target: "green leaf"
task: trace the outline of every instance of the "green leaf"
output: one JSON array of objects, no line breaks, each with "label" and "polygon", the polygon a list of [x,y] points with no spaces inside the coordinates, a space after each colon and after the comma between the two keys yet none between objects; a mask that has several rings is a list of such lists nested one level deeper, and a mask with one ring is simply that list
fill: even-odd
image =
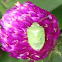
[{"label": "green leaf", "polygon": [[2,16],[1,11],[0,13],[0,19]]},{"label": "green leaf", "polygon": [[0,46],[3,46],[1,44],[0,42]]},{"label": "green leaf", "polygon": [[51,56],[51,62],[62,62],[62,56],[61,56],[54,52]]},{"label": "green leaf", "polygon": [[[9,53],[5,52],[3,52],[1,56],[0,54],[0,62],[28,62],[28,60],[18,59],[14,58],[9,56]],[[0,53],[1,53],[1,52],[0,51]]]},{"label": "green leaf", "polygon": [[55,15],[58,20],[59,24],[59,28],[62,29],[62,5],[60,5],[60,6],[56,8],[52,11],[50,12]]},{"label": "green leaf", "polygon": [[62,33],[59,37],[59,39],[57,41],[57,47],[55,49],[56,53],[57,51],[61,53],[57,53],[62,56]]}]

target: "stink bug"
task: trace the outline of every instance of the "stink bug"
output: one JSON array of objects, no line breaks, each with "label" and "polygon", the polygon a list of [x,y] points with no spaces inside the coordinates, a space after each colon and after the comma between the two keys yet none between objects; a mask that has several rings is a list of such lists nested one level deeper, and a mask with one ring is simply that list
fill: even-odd
[{"label": "stink bug", "polygon": [[45,35],[44,28],[37,23],[35,22],[31,25],[32,26],[28,28],[27,32],[28,42],[34,50],[41,50],[45,42]]}]

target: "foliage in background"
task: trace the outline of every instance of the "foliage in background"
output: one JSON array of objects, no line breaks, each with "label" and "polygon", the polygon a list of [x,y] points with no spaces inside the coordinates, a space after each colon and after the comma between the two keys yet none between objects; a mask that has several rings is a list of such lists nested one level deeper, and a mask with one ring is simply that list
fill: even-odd
[{"label": "foliage in background", "polygon": [[[42,8],[49,11],[53,14],[55,15],[58,20],[59,24],[59,27],[61,31],[62,32],[61,28],[62,30],[62,0],[29,0],[30,1],[32,2],[41,8]],[[56,45],[55,50],[50,53],[48,57],[43,60],[43,62],[62,62],[62,34],[61,34],[57,41],[57,47]],[[28,1],[26,0],[0,0],[0,18],[2,18],[2,16],[6,11],[7,10],[13,6],[14,6],[14,3],[17,3],[15,2],[20,1],[20,3],[22,3],[26,1]],[[10,53],[4,52],[2,51],[0,47],[0,62],[27,62],[30,60],[16,59],[11,57],[10,58],[8,54]],[[40,60],[37,62],[41,62],[41,60]]]}]

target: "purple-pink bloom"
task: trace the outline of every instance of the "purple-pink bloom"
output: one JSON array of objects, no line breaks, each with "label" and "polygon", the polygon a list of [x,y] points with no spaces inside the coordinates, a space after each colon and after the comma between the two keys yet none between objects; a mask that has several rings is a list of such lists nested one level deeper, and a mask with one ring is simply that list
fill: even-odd
[{"label": "purple-pink bloom", "polygon": [[[59,26],[58,22],[54,15],[53,15],[49,12],[46,10],[40,8],[33,4],[32,2],[28,1],[29,2],[24,2],[26,3],[22,4],[19,2],[16,3],[14,7],[6,11],[6,12],[3,16],[0,22],[0,23],[2,27],[0,29],[0,34],[1,38],[0,39],[0,43],[2,44],[2,48],[1,46],[2,50],[3,50],[7,52],[10,52],[10,56],[15,58],[19,59],[23,58],[21,59],[31,60],[29,59],[33,60],[29,62],[31,62],[38,61],[36,60],[41,60],[47,57],[49,53],[53,50],[54,50],[55,44],[56,46],[56,41],[59,36],[60,33]],[[37,51],[32,48],[28,42],[27,31],[28,27],[29,27],[35,22],[36,22],[41,26],[44,28],[45,32],[45,43],[43,47],[40,51]]]}]

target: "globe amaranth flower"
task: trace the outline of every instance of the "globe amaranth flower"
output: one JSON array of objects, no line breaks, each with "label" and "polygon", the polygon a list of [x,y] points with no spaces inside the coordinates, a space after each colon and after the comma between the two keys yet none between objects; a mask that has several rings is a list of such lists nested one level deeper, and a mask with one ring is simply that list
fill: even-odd
[{"label": "globe amaranth flower", "polygon": [[[6,13],[3,16],[0,22],[1,26],[3,26],[0,28],[0,36],[1,38],[0,38],[0,42],[2,44],[2,47],[1,48],[2,48],[2,50],[4,50],[4,51],[9,52],[11,57],[17,58],[17,59],[21,59],[21,58],[25,60],[32,60],[30,61],[31,62],[33,61],[34,62],[34,61],[41,60],[45,58],[48,56],[48,54],[53,50],[53,51],[56,44],[56,41],[60,33],[59,26],[57,19],[55,18],[56,17],[46,10],[42,9],[33,4],[32,2],[28,1],[23,4],[21,4],[20,2],[18,2],[15,4],[16,6],[15,6],[14,7],[6,11]],[[42,28],[41,29],[42,31],[40,33],[41,34],[41,39],[38,41],[38,42],[36,41],[37,39],[36,36],[39,37],[39,36],[37,36],[37,33],[35,33],[34,31],[32,35],[31,34],[29,35],[28,33],[29,33],[30,31],[29,32],[26,30],[31,29],[32,30],[30,27],[35,26],[36,27],[36,26],[41,26]],[[41,46],[43,44],[43,46],[42,47],[40,47],[40,49],[36,47],[38,47]],[[37,32],[36,30],[36,28],[32,29]],[[32,39],[34,39],[35,38],[35,40],[32,41]],[[42,41],[40,43],[38,43],[39,41]],[[30,44],[30,42],[32,42],[33,44]],[[31,38],[31,41],[30,40],[29,37]],[[33,35],[34,37],[31,36]],[[38,46],[37,44],[39,44]],[[44,36],[42,37],[42,36]],[[43,38],[45,38],[43,39]],[[36,43],[37,42],[37,44]],[[42,33],[43,32],[43,33]],[[35,34],[34,34],[35,33]],[[27,35],[28,34],[28,35]],[[45,34],[45,35],[44,35]],[[36,36],[35,36],[36,35]],[[32,37],[32,38],[31,38]],[[30,41],[30,42],[29,42]],[[42,43],[43,42],[43,43]],[[35,46],[34,46],[35,45]],[[37,46],[36,45],[37,45]],[[36,49],[37,48],[37,49]],[[39,49],[39,50],[38,50]]]}]

